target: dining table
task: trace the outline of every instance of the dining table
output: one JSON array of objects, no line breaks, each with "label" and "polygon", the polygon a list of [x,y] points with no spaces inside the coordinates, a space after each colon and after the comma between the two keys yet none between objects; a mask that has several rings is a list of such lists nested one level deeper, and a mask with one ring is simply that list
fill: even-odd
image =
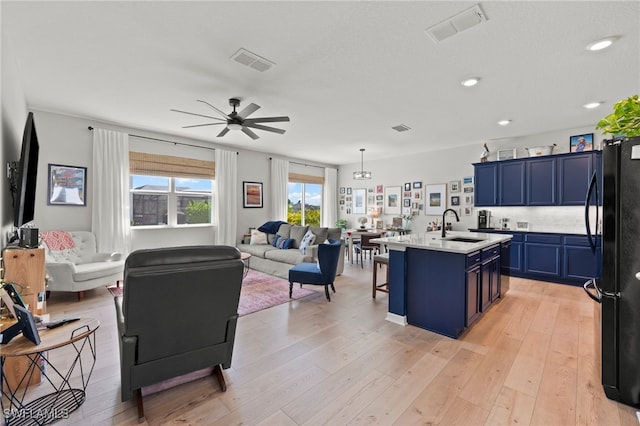
[{"label": "dining table", "polygon": [[346,231],[347,247],[347,251],[348,261],[353,264],[354,252],[354,243],[361,241],[361,236],[383,237],[387,234],[385,230],[367,230],[353,229]]}]

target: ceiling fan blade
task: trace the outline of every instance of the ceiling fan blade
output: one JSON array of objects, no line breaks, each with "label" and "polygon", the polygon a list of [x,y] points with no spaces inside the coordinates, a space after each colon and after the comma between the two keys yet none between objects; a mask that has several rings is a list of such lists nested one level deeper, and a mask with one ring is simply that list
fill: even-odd
[{"label": "ceiling fan blade", "polygon": [[251,103],[242,110],[237,115],[243,118],[245,118],[249,116],[249,115],[253,113],[261,107],[257,104]]},{"label": "ceiling fan blade", "polygon": [[247,125],[246,120],[243,124],[244,126],[249,127],[256,129],[262,130],[283,134],[285,133],[285,130],[272,127],[268,126],[264,126],[256,123],[248,123]]},{"label": "ceiling fan blade", "polygon": [[216,107],[205,101],[201,100],[196,100],[199,102],[203,103],[207,105],[223,116],[226,119],[230,119],[230,117],[224,112]]},{"label": "ceiling fan blade", "polygon": [[252,131],[246,127],[243,126],[242,131],[254,140],[259,139],[259,136]]},{"label": "ceiling fan blade", "polygon": [[212,123],[193,125],[184,126],[181,128],[190,128],[207,126],[218,125],[225,125],[226,123],[222,122],[224,123]]},{"label": "ceiling fan blade", "polygon": [[245,119],[244,123],[250,123],[271,122],[289,122],[290,118],[286,116],[282,116],[278,117],[273,117],[253,118]]},{"label": "ceiling fan blade", "polygon": [[225,135],[225,134],[229,132],[229,130],[226,126],[216,137],[221,137]]},{"label": "ceiling fan blade", "polygon": [[206,115],[189,112],[175,109],[170,109],[170,111],[197,116],[207,118],[224,121],[227,121],[222,119],[221,118],[209,116]]}]

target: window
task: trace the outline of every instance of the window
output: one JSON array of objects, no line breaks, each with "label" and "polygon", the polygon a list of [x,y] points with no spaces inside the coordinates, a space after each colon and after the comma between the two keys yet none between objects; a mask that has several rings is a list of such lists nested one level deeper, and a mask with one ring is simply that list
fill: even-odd
[{"label": "window", "polygon": [[322,183],[314,183],[322,180],[322,178],[318,178],[311,176],[294,175],[290,174],[288,188],[288,216],[287,221],[293,224],[313,226],[320,226],[322,209],[322,193],[323,187]]},{"label": "window", "polygon": [[185,226],[199,224],[211,224],[213,185],[213,162],[200,160],[143,153],[130,152],[130,182],[131,226]]}]

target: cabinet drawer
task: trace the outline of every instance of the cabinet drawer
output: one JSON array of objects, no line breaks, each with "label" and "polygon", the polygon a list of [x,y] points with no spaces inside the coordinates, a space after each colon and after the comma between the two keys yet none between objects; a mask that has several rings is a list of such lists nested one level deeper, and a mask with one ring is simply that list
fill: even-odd
[{"label": "cabinet drawer", "polygon": [[480,263],[481,259],[481,252],[479,251],[467,255],[466,264],[466,268],[468,269]]},{"label": "cabinet drawer", "polygon": [[506,233],[512,235],[512,237],[511,241],[514,242],[523,242],[524,240],[524,235],[521,233],[512,233],[508,232]]},{"label": "cabinet drawer", "polygon": [[544,234],[527,234],[525,238],[526,242],[534,243],[553,244],[558,244],[558,245],[562,243],[562,235]]},{"label": "cabinet drawer", "polygon": [[500,255],[500,246],[501,245],[497,244],[482,250],[482,260],[484,260]]},{"label": "cabinet drawer", "polygon": [[[589,241],[587,236],[565,236],[564,239],[564,245],[575,246],[590,246]],[[600,238],[596,236],[593,237],[596,243],[596,247],[600,245]]]}]

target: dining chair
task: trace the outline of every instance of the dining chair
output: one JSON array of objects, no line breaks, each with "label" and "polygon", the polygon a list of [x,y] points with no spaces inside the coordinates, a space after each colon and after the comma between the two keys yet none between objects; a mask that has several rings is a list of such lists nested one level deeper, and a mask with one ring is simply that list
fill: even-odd
[{"label": "dining chair", "polygon": [[366,257],[364,253],[369,253],[369,258],[372,259],[374,255],[380,252],[380,245],[377,243],[371,243],[370,240],[380,237],[380,234],[362,234],[360,240],[361,241],[357,244],[354,243],[354,249],[356,256],[356,263],[359,257],[362,269],[364,267],[363,264],[364,257]]}]

